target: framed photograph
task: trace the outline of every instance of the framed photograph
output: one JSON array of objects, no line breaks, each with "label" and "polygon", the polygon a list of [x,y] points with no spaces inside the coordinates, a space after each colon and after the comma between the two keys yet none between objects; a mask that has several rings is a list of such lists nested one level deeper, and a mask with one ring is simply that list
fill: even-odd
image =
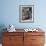
[{"label": "framed photograph", "polygon": [[20,5],[19,8],[19,21],[22,22],[26,23],[30,22],[34,22],[34,5]]}]

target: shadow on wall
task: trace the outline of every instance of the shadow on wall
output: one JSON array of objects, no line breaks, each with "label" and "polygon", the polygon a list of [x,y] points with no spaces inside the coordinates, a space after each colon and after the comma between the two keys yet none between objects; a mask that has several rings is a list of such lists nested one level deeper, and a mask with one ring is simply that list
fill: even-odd
[{"label": "shadow on wall", "polygon": [[6,28],[4,24],[0,24],[0,43],[2,43],[2,40],[3,32],[7,31],[3,29]]}]

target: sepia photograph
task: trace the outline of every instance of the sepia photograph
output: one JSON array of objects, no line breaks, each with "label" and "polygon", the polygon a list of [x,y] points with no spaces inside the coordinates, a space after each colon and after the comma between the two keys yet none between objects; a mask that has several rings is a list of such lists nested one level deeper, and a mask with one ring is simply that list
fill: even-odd
[{"label": "sepia photograph", "polygon": [[33,22],[34,20],[33,21],[34,17],[34,6],[32,5],[20,5],[19,10],[19,15],[20,13],[19,18],[20,18],[19,21],[22,22]]}]

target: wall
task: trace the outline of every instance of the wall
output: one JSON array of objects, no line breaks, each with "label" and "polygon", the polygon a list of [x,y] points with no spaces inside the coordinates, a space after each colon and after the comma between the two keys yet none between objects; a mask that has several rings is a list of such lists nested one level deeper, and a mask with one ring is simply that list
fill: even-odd
[{"label": "wall", "polygon": [[[42,27],[46,28],[46,22],[43,20],[46,20],[46,12],[45,14],[46,10],[46,5],[45,7],[46,1],[44,0],[41,1],[41,0],[36,1],[38,0],[33,1],[35,0],[1,0],[1,9],[0,22],[0,26],[2,24],[6,26],[10,24],[12,24],[17,28],[27,28],[31,27],[29,28],[34,27],[39,27],[39,25]],[[34,23],[20,23],[19,20],[19,5],[31,5],[34,4]]]},{"label": "wall", "polygon": [[[46,33],[46,20],[45,22],[46,18],[46,7],[45,3],[46,5],[46,0],[0,0],[0,28],[1,26],[0,32],[3,26],[3,29],[5,27],[9,25],[9,24],[13,24],[15,27],[16,28],[34,28],[38,27],[42,28]],[[34,23],[20,23],[19,20],[19,5],[31,5],[34,4]]]}]

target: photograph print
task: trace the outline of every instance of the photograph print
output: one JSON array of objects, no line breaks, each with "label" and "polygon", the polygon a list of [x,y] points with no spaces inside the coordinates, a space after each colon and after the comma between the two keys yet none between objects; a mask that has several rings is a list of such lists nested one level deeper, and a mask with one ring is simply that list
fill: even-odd
[{"label": "photograph print", "polygon": [[20,5],[19,10],[19,21],[21,22],[25,22],[23,23],[27,22],[26,23],[30,22],[34,22],[34,5]]}]

